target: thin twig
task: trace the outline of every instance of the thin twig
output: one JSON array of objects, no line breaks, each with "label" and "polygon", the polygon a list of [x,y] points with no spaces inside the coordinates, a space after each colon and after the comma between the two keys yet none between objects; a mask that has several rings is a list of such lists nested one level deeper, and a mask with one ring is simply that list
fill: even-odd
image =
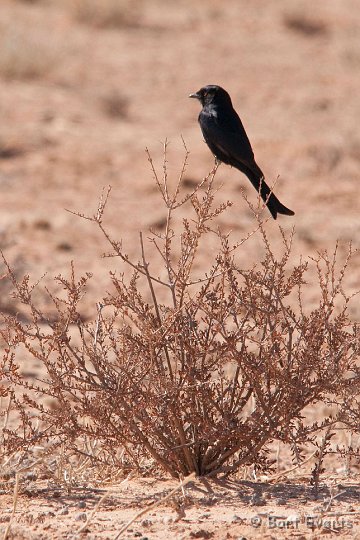
[{"label": "thin twig", "polygon": [[[157,299],[152,282],[148,269],[149,263],[146,261],[143,240],[142,234],[140,231],[140,239],[142,258],[143,263],[142,266],[146,275],[150,291],[152,297],[155,310],[159,326],[162,327],[162,321],[158,304]],[[164,346],[164,350],[171,380],[173,380],[173,372],[168,351],[166,346]]]},{"label": "thin twig", "polygon": [[[111,490],[108,490],[99,500],[93,509],[90,513],[86,521],[80,528],[71,538],[70,540],[71,540],[81,533],[87,529],[95,514],[98,510],[101,505],[107,499],[110,494]],[[130,478],[134,473],[134,471],[131,471],[127,477],[119,484],[120,486],[128,481]]]},{"label": "thin twig", "polygon": [[19,475],[18,471],[15,475],[15,482],[13,496],[13,506],[12,511],[9,522],[6,528],[3,538],[3,540],[7,540],[13,521],[15,515],[18,498],[19,482]]},{"label": "thin twig", "polygon": [[145,508],[138,513],[125,525],[121,528],[119,532],[113,540],[118,540],[125,531],[137,520],[144,515],[154,510],[158,506],[163,503],[167,500],[171,498],[177,491],[182,490],[184,486],[195,479],[195,473],[192,473],[179,483],[180,484],[169,493],[169,494],[155,502],[146,508]]},{"label": "thin twig", "polygon": [[300,463],[297,464],[289,469],[288,469],[277,474],[273,475],[268,478],[268,481],[275,481],[284,476],[300,468],[307,463],[316,455],[317,451],[316,449],[310,456]]},{"label": "thin twig", "polygon": [[4,415],[4,419],[2,433],[4,439],[4,434],[8,424],[10,413],[11,406],[12,402],[12,395],[10,392],[9,397],[8,405],[6,408]]},{"label": "thin twig", "polygon": [[98,315],[97,315],[95,331],[94,336],[94,350],[96,350],[99,332],[101,332],[101,313],[104,306],[104,305],[99,302],[96,305]]}]

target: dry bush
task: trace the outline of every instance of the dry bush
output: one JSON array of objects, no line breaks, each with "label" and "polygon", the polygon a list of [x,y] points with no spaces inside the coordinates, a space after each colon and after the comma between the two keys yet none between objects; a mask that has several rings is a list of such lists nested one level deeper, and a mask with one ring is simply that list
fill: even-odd
[{"label": "dry bush", "polygon": [[[339,417],[348,430],[352,432],[360,433],[360,365],[357,365],[354,371],[354,375],[351,380],[351,384],[346,388],[344,388],[340,395],[334,396],[332,402],[339,407],[340,411]],[[350,456],[356,456],[359,460],[360,449],[349,444],[348,452]]]},{"label": "dry bush", "polygon": [[139,19],[141,12],[141,4],[138,0],[134,1],[126,0],[72,0],[70,4],[75,17],[79,22],[101,28],[121,28],[131,26],[137,26],[139,23]]},{"label": "dry bush", "polygon": [[[6,313],[11,314],[19,316],[19,305],[17,301],[12,297],[13,287],[12,281],[9,278],[8,272],[5,271],[5,268],[2,264],[0,267],[0,313]],[[13,274],[19,279],[23,274],[23,269],[24,265],[22,260],[19,258],[14,264],[12,268]],[[0,249],[4,249],[3,241],[0,234]]]},{"label": "dry bush", "polygon": [[[231,203],[215,206],[214,178],[218,166],[190,193],[182,197],[180,191],[186,159],[174,192],[170,194],[165,153],[163,177],[159,177],[149,156],[155,179],[167,213],[164,233],[152,232],[146,243],[140,234],[139,261],[129,259],[121,242],[111,238],[103,224],[107,195],[101,200],[96,215],[86,217],[100,229],[112,248],[112,255],[123,263],[124,273],[111,273],[113,288],[98,304],[98,317],[90,324],[81,321],[81,303],[89,276],[76,279],[73,269],[69,278],[56,277],[65,294],[50,294],[57,313],[56,321],[48,319],[33,299],[34,288],[27,277],[19,281],[9,267],[16,295],[31,314],[32,324],[24,324],[15,317],[5,315],[1,334],[6,346],[1,368],[5,394],[11,397],[11,410],[19,415],[19,426],[15,430],[9,425],[3,432],[3,451],[8,453],[56,445],[102,463],[110,459],[115,463],[119,453],[127,467],[145,468],[150,458],[172,476],[194,472],[198,475],[226,474],[246,464],[254,464],[260,469],[272,468],[267,446],[274,439],[289,444],[297,456],[299,446],[311,442],[320,429],[332,429],[338,418],[329,416],[321,422],[305,422],[303,415],[305,407],[343,395],[352,384],[359,352],[359,326],[348,321],[347,308],[351,298],[343,291],[343,280],[352,252],[337,272],[337,250],[331,257],[326,253],[292,267],[289,263],[292,239],[282,232],[283,254],[276,258],[267,238],[263,222],[254,210],[258,227],[248,235],[262,235],[266,254],[262,263],[249,269],[239,268],[235,255],[246,243],[247,237],[234,244],[216,226],[217,218]],[[303,307],[303,296],[310,265],[316,268],[319,286],[318,306],[310,311]],[[209,235],[217,239],[219,250],[203,276],[195,272],[197,258]],[[40,379],[27,381],[21,374],[21,367],[32,358],[42,365],[45,375]],[[186,203],[193,206],[193,219],[184,219],[180,232],[173,229],[174,217]],[[161,256],[164,278],[152,273],[152,259]],[[84,451],[84,440],[100,446],[102,456]]]}]

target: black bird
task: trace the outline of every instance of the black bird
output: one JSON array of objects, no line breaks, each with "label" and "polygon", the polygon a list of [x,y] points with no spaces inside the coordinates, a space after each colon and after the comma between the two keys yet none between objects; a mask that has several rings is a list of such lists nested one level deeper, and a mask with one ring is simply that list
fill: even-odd
[{"label": "black bird", "polygon": [[189,97],[198,99],[203,107],[198,118],[205,141],[213,154],[220,161],[237,168],[247,176],[266,204],[275,220],[278,214],[294,215],[293,211],[285,207],[271,191],[265,181],[263,173],[256,163],[251,145],[239,116],[234,109],[229,94],[222,88],[216,85],[209,85],[202,88],[197,92],[189,95]]}]

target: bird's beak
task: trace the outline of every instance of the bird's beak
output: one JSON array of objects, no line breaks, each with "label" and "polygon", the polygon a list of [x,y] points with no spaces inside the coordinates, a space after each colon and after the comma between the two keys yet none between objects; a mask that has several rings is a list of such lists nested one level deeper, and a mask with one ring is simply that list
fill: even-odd
[{"label": "bird's beak", "polygon": [[188,96],[189,98],[193,98],[200,99],[200,95],[197,93],[193,93]]}]

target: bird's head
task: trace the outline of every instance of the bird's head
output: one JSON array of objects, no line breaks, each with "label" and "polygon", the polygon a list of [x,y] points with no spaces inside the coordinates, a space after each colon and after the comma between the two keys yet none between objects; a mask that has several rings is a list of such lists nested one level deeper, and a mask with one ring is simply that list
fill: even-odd
[{"label": "bird's head", "polygon": [[199,100],[203,107],[206,105],[217,105],[228,104],[232,105],[230,96],[224,89],[217,85],[208,85],[203,87],[198,91],[189,95],[190,98],[195,98]]}]

